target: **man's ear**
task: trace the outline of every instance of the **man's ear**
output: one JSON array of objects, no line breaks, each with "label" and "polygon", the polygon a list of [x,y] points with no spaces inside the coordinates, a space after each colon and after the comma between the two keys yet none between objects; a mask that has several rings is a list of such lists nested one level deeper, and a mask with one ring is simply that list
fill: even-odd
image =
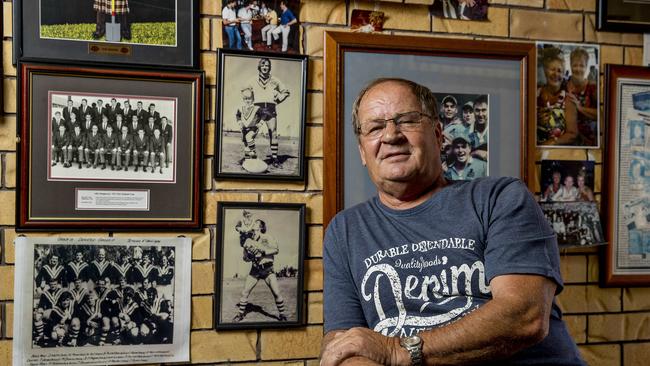
[{"label": "man's ear", "polygon": [[366,163],[364,150],[362,148],[360,144],[356,145],[358,146],[359,151],[362,164],[365,167],[367,165]]},{"label": "man's ear", "polygon": [[443,140],[442,136],[443,136],[442,132],[442,128],[441,124],[438,120],[434,120],[433,122],[434,124],[434,135],[437,142],[439,146],[442,146]]}]

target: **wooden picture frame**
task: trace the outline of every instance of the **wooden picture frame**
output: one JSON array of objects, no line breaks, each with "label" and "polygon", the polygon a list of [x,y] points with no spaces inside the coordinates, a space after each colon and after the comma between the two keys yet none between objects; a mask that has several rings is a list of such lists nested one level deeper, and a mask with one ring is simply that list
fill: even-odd
[{"label": "wooden picture frame", "polygon": [[644,1],[614,0],[598,0],[597,5],[597,29],[601,31],[629,32],[644,33],[650,32],[650,2]]},{"label": "wooden picture frame", "polygon": [[[36,62],[19,62],[18,119],[20,139],[18,146],[18,180],[16,222],[17,230],[95,229],[100,230],[200,230],[202,221],[201,211],[203,100],[204,73],[200,71],[129,69],[110,66],[91,66]],[[124,122],[130,116],[132,123]]]},{"label": "wooden picture frame", "polygon": [[604,192],[602,204],[606,239],[609,243],[605,250],[605,255],[601,257],[604,263],[601,273],[601,283],[606,286],[650,286],[650,248],[646,244],[650,238],[650,95],[650,69],[636,66],[606,65],[606,105],[605,113],[609,122],[606,136],[604,170]]},{"label": "wooden picture frame", "polygon": [[219,202],[217,209],[218,236],[217,243],[217,270],[215,274],[215,305],[214,320],[216,329],[278,328],[304,325],[303,313],[304,261],[306,240],[305,211],[307,207],[303,204],[240,202]]},{"label": "wooden picture frame", "polygon": [[[351,126],[351,104],[359,90],[369,81],[378,77],[401,77],[414,80],[427,86],[435,93],[451,93],[489,94],[490,104],[490,120],[504,122],[490,124],[490,140],[498,144],[490,144],[490,158],[488,162],[488,175],[507,175],[520,177],[533,190],[535,135],[535,47],[534,43],[495,42],[424,37],[396,36],[326,32],[325,39],[324,174],[324,225],[339,211],[374,195],[375,190],[359,160],[356,139]],[[504,83],[499,92],[493,92],[499,82]]]},{"label": "wooden picture frame", "polygon": [[[125,17],[118,8],[114,22],[110,13],[111,0],[102,0],[109,7],[101,20],[94,8],[95,1],[83,1],[75,6],[63,6],[56,0],[15,0],[13,8],[14,30],[13,36],[14,46],[13,63],[22,58],[50,58],[68,60],[75,62],[105,62],[127,64],[150,65],[153,59],[158,67],[178,67],[197,68],[199,64],[199,2],[192,0],[153,0],[145,2],[130,2]],[[124,35],[127,27],[130,34]]]}]

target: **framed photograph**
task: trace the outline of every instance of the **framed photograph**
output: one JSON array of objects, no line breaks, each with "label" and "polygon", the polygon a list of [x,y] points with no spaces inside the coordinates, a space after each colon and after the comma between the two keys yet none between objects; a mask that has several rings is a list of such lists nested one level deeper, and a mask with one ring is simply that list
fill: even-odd
[{"label": "framed photograph", "polygon": [[301,54],[301,31],[298,17],[300,13],[301,0],[268,0],[260,1],[223,0],[222,19],[222,43],[224,49],[243,50],[263,52],[273,52],[295,54]]},{"label": "framed photograph", "polygon": [[597,29],[603,31],[631,32],[646,33],[650,32],[650,0],[598,0],[597,5]]},{"label": "framed photograph", "polygon": [[[534,131],[534,82],[534,70],[535,46],[531,43],[520,43],[441,39],[428,37],[391,36],[377,34],[358,34],[327,32],[325,36],[324,177],[324,223],[328,222],[338,211],[364,201],[376,194],[376,190],[360,160],[357,141],[351,124],[352,105],[359,91],[372,80],[381,77],[398,77],[413,80],[426,86],[442,98],[438,101],[441,114],[443,98],[450,96],[446,101],[455,108],[456,118],[438,117],[457,127],[447,132],[450,139],[462,142],[473,158],[489,176],[512,176],[520,178],[532,186],[528,179],[534,172],[534,134],[527,131]],[[472,101],[474,126],[455,119],[461,119],[463,108]],[[476,132],[480,133],[484,141],[476,140],[473,145],[467,136]],[[480,111],[474,107],[479,96],[483,102]],[[477,128],[477,113],[481,114],[480,123],[486,127]],[[487,145],[488,130],[489,134],[489,160]],[[461,159],[448,155],[454,161]]]},{"label": "framed photograph", "polygon": [[296,326],[303,325],[303,263],[305,248],[305,204],[246,203],[224,202],[218,204],[218,257],[215,286],[215,328],[223,329],[262,328]]},{"label": "framed photograph", "polygon": [[599,46],[583,44],[547,43],[537,42],[537,129],[537,143],[538,147],[599,148],[600,143],[599,94],[600,86],[599,69]]},{"label": "framed photograph", "polygon": [[198,67],[199,41],[199,2],[191,0],[154,0],[144,1],[122,0],[83,0],[72,6],[62,6],[59,0],[14,0],[14,62],[20,58],[51,58],[80,62],[84,61],[150,65],[153,59],[159,67]]},{"label": "framed photograph", "polygon": [[215,140],[215,177],[222,178],[292,180],[305,180],[305,139],[307,72],[307,57],[298,55],[279,55],[271,53],[253,53],[244,51],[218,50],[218,77],[217,126]]},{"label": "framed photograph", "polygon": [[354,32],[368,33],[379,32],[383,32],[383,26],[385,18],[384,12],[378,11],[362,10],[358,9],[354,9],[351,14],[350,29]]},{"label": "framed photograph", "polygon": [[594,186],[595,178],[594,173],[595,163],[591,161],[542,160],[541,165],[541,179],[540,183],[541,191],[540,201],[545,202],[570,202],[574,201],[591,202],[595,202]]},{"label": "framed photograph", "polygon": [[108,365],[189,361],[190,309],[191,238],[139,238],[133,239],[103,238],[33,238],[21,237],[16,239],[16,253],[13,357],[14,365],[37,364],[49,364]]},{"label": "framed photograph", "polygon": [[647,138],[650,127],[650,69],[636,66],[608,65],[606,71],[606,113],[610,125],[606,137],[603,190],[603,212],[606,219],[605,228],[608,244],[602,274],[603,285],[619,286],[650,285],[650,142]]},{"label": "framed photograph", "polygon": [[543,212],[556,234],[559,247],[585,247],[606,244],[602,230],[596,202],[541,202],[540,204]]},{"label": "framed photograph", "polygon": [[19,186],[17,204],[17,229],[86,229],[115,230],[156,229],[177,230],[197,229],[201,228],[200,191],[202,166],[203,72],[159,71],[22,62],[18,66],[20,71],[19,112],[20,130],[19,157]]},{"label": "framed photograph", "polygon": [[470,2],[449,0],[444,0],[440,1],[436,1],[430,6],[431,14],[435,17],[450,19],[473,20],[486,21],[489,4],[488,5],[488,0],[474,0]]}]

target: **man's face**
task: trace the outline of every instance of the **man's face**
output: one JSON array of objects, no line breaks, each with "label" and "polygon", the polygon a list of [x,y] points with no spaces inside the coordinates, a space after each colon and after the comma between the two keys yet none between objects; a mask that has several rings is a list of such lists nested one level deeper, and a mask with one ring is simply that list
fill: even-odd
[{"label": "man's face", "polygon": [[[439,176],[441,170],[440,153],[440,146],[442,142],[442,135],[439,123],[433,123],[424,116],[419,131],[402,132],[397,129],[393,123],[388,123],[382,136],[375,139],[359,136],[359,149],[362,162],[367,168],[372,181],[380,188],[386,184],[393,182],[415,182],[434,179]],[[421,111],[421,104],[413,94],[408,86],[395,82],[386,82],[377,85],[367,92],[360,104],[358,116],[361,124],[376,119],[386,119],[393,118],[396,114],[413,111]]]},{"label": "man's face", "polygon": [[443,111],[445,118],[450,119],[454,118],[456,116],[457,112],[456,106],[453,102],[449,101],[444,103],[443,107]]},{"label": "man's face", "polygon": [[76,116],[75,114],[71,114],[70,116],[71,120],[71,124],[72,123],[76,122]]},{"label": "man's face", "polygon": [[165,117],[164,116],[161,120],[162,125],[165,126],[167,125],[168,121],[169,120]]},{"label": "man's face", "polygon": [[92,128],[92,132],[94,136],[97,132],[98,130],[98,128],[95,124]]},{"label": "man's face", "polygon": [[104,249],[102,247],[98,252],[98,257],[99,261],[103,261],[105,259],[106,255],[106,253]]},{"label": "man's face", "polygon": [[107,128],[106,129],[108,134],[111,134],[113,130],[112,126],[111,125],[107,125]]},{"label": "man's face", "polygon": [[115,106],[117,102],[116,103],[116,99],[111,99],[111,105],[114,106]]},{"label": "man's face", "polygon": [[270,73],[271,68],[270,61],[264,60],[260,62],[260,72],[265,75]]},{"label": "man's face", "polygon": [[556,172],[557,173],[553,173],[552,179],[554,184],[559,184],[561,180],[561,174]]},{"label": "man's face", "polygon": [[584,176],[578,176],[577,180],[577,184],[579,188],[583,188],[585,185],[585,180]]},{"label": "man's face", "polygon": [[453,142],[452,152],[455,155],[458,162],[465,164],[469,159],[471,151],[471,147],[469,143],[460,139]]},{"label": "man's face", "polygon": [[82,103],[82,106],[86,107],[87,105],[87,100],[83,99],[85,100],[82,100],[81,105]]},{"label": "man's face", "polygon": [[128,132],[128,128],[125,126],[123,126],[122,129],[122,134],[126,135]]},{"label": "man's face", "polygon": [[154,118],[153,117],[149,117],[148,120],[149,125],[153,125],[154,121]]},{"label": "man's face", "polygon": [[155,105],[150,105],[149,108],[149,110],[152,114],[155,110]]},{"label": "man's face", "polygon": [[98,287],[103,290],[104,289],[106,288],[106,283],[104,279],[99,279],[98,282]]},{"label": "man's face", "polygon": [[77,252],[75,256],[76,261],[78,262],[82,262],[83,260],[83,254],[81,252]]},{"label": "man's face", "polygon": [[573,187],[574,183],[574,181],[573,177],[569,175],[570,176],[565,177],[564,184],[567,187],[565,188],[569,188]]},{"label": "man's face", "polygon": [[53,266],[59,265],[58,264],[59,260],[57,256],[52,256],[50,259],[50,265]]},{"label": "man's face", "polygon": [[247,91],[242,92],[242,97],[243,101],[246,106],[251,106],[253,103],[253,97],[250,91],[249,90],[245,90]]},{"label": "man's face", "polygon": [[60,127],[59,125],[59,130],[61,135],[63,135],[65,131],[65,128],[62,124]]},{"label": "man's face", "polygon": [[139,131],[138,129],[138,134],[141,139],[144,137],[144,132],[141,128]]},{"label": "man's face", "polygon": [[487,123],[488,119],[488,107],[486,103],[479,103],[474,106],[474,111],[476,118],[476,122],[482,125]]},{"label": "man's face", "polygon": [[55,118],[56,120],[60,120],[61,118],[61,114],[60,112],[56,112],[55,114]]},{"label": "man's face", "polygon": [[474,121],[474,114],[473,110],[469,109],[464,109],[463,112],[463,121],[466,123],[470,123]]},{"label": "man's face", "polygon": [[160,135],[160,131],[157,129],[155,129],[154,132],[153,131],[155,137],[158,138]]},{"label": "man's face", "polygon": [[91,122],[91,115],[87,114],[85,117],[86,122],[89,123]]},{"label": "man's face", "polygon": [[138,124],[139,121],[137,116],[135,114],[132,118],[132,122],[134,125]]},{"label": "man's face", "polygon": [[108,120],[108,117],[104,115],[102,118],[102,120],[103,124],[107,124]]},{"label": "man's face", "polygon": [[73,106],[73,102],[72,100],[68,100],[68,101],[67,103],[68,107],[72,108]]},{"label": "man's face", "polygon": [[137,105],[137,107],[138,109],[142,109],[143,105],[143,104],[142,102],[138,102]]}]

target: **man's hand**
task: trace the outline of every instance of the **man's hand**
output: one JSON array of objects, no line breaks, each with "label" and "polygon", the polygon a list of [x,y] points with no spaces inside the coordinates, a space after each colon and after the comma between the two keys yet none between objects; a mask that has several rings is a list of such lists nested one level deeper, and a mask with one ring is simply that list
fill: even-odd
[{"label": "man's hand", "polygon": [[398,338],[384,336],[367,328],[357,327],[345,331],[331,332],[326,335],[323,341],[320,366],[333,366],[338,365],[348,359],[359,356],[368,360],[385,365],[393,365],[405,363],[407,355],[406,351],[402,351]]}]

